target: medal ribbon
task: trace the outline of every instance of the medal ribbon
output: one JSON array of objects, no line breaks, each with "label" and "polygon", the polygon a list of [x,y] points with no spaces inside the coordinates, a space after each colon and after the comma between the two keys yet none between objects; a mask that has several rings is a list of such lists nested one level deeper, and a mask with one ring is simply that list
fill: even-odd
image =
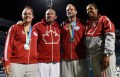
[{"label": "medal ribbon", "polygon": [[29,32],[28,34],[26,30],[25,32],[26,36],[26,44],[29,44],[30,39],[32,31],[32,27],[30,27]]},{"label": "medal ribbon", "polygon": [[74,22],[69,24],[69,29],[71,38],[74,38],[74,32],[76,24],[76,21],[74,21]]}]

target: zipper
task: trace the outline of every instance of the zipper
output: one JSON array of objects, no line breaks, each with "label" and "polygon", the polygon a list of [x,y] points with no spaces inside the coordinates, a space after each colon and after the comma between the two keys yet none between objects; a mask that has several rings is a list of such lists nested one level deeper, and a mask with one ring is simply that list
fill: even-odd
[{"label": "zipper", "polygon": [[71,44],[71,60],[72,58],[72,42]]},{"label": "zipper", "polygon": [[28,52],[28,65],[30,62],[30,54],[31,44],[31,40],[30,42],[30,48]]},{"label": "zipper", "polygon": [[52,63],[53,61],[53,34],[52,29],[50,24],[51,35],[52,43]]}]

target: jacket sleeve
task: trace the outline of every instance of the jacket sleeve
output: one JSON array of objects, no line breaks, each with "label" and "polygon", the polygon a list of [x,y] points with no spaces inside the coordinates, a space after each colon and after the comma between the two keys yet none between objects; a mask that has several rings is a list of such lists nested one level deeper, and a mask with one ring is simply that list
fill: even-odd
[{"label": "jacket sleeve", "polygon": [[104,32],[105,40],[105,48],[104,46],[105,50],[104,48],[104,54],[111,55],[114,53],[115,53],[115,27],[113,23],[112,23],[108,17],[104,16],[103,19]]},{"label": "jacket sleeve", "polygon": [[4,64],[5,66],[10,64],[10,58],[12,50],[13,41],[14,37],[13,39],[14,33],[13,27],[14,29],[13,25],[9,30],[7,35],[6,38],[4,49]]}]

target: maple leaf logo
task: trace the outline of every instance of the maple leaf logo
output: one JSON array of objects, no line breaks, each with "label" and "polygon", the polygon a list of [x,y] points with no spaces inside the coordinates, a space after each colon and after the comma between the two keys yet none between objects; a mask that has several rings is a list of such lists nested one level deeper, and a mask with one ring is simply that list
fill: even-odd
[{"label": "maple leaf logo", "polygon": [[55,29],[54,31],[52,30],[48,30],[50,31],[46,31],[46,33],[41,36],[43,36],[43,40],[45,43],[46,44],[58,44],[60,39],[60,34],[57,33]]}]

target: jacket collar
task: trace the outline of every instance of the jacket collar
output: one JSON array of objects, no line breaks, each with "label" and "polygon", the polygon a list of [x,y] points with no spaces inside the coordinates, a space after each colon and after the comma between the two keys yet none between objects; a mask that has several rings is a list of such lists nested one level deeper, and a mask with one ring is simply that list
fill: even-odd
[{"label": "jacket collar", "polygon": [[97,17],[93,19],[94,18],[90,18],[89,21],[95,21],[99,20],[99,19],[101,16],[99,13]]},{"label": "jacket collar", "polygon": [[[70,21],[68,20],[66,20],[65,23],[70,23]],[[76,22],[80,21],[78,20],[80,19],[76,18]]]},{"label": "jacket collar", "polygon": [[[44,17],[41,21],[42,24],[46,26],[48,25]],[[58,22],[54,21],[55,22],[51,25],[54,26],[59,26]]]}]

